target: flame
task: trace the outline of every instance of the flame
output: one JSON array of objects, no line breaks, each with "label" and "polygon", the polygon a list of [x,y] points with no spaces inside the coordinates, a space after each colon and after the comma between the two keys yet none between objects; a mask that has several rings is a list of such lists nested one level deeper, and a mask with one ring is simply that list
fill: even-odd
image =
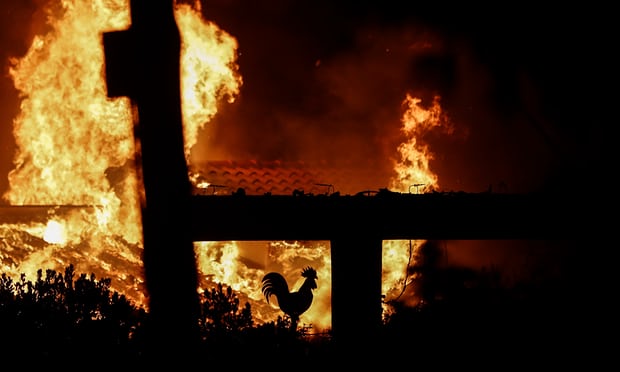
[{"label": "flame", "polygon": [[427,146],[419,139],[426,133],[435,128],[442,128],[452,132],[452,127],[443,113],[439,102],[440,98],[436,95],[429,109],[421,107],[421,99],[408,94],[402,104],[407,108],[402,119],[402,131],[408,138],[398,146],[398,150],[400,157],[399,161],[395,164],[394,169],[397,174],[391,181],[389,188],[394,191],[405,192],[411,192],[411,187],[423,186],[422,191],[431,191],[439,187],[438,176],[431,171],[429,163],[434,157]]},{"label": "flame", "polygon": [[[21,111],[14,121],[13,133],[17,147],[13,169],[9,175],[10,189],[2,197],[12,205],[73,205],[82,207],[70,213],[60,214],[51,213],[45,224],[11,225],[7,229],[22,229],[26,235],[16,234],[9,247],[2,249],[18,259],[12,259],[5,254],[1,255],[3,271],[13,275],[34,275],[39,268],[62,270],[69,263],[74,263],[77,271],[92,272],[99,276],[112,278],[112,286],[140,305],[146,306],[143,284],[142,261],[142,234],[139,201],[139,185],[135,165],[136,146],[133,136],[133,113],[129,98],[109,99],[107,95],[104,73],[104,56],[101,40],[103,32],[129,28],[131,21],[128,0],[59,0],[47,6],[47,33],[36,36],[24,57],[10,59],[10,74],[21,97]],[[181,71],[183,124],[187,155],[196,142],[197,132],[215,115],[219,99],[233,100],[241,82],[235,63],[236,41],[212,23],[203,21],[198,1],[194,6],[175,4],[175,14],[182,40]],[[18,245],[20,253],[14,252]]]},{"label": "flame", "polygon": [[66,233],[63,224],[59,222],[54,220],[50,220],[47,224],[43,236],[43,238],[46,242],[54,244],[61,244],[61,245],[66,243]]},{"label": "flame", "polygon": [[[10,74],[21,97],[21,111],[14,121],[13,133],[17,144],[13,170],[9,174],[10,189],[3,196],[11,205],[73,205],[81,207],[66,213],[50,213],[45,223],[0,225],[2,234],[0,260],[3,272],[17,276],[22,273],[32,277],[40,267],[61,270],[71,262],[77,270],[112,279],[112,287],[140,305],[146,306],[142,267],[142,236],[139,197],[140,187],[135,167],[136,154],[131,103],[127,98],[107,99],[103,65],[102,32],[129,28],[131,20],[128,0],[59,0],[47,8],[48,32],[35,37],[28,51],[22,58],[10,60]],[[217,283],[229,285],[251,304],[255,318],[260,321],[273,320],[280,313],[264,301],[260,287],[262,276],[269,271],[277,271],[283,274],[294,291],[301,283],[300,268],[311,265],[318,271],[318,285],[312,307],[302,315],[302,323],[311,324],[315,332],[331,328],[331,263],[329,242],[234,242],[195,242],[194,246],[201,279],[199,291]],[[193,4],[175,4],[175,16],[181,35],[181,91],[186,160],[197,141],[198,134],[217,112],[220,101],[233,102],[242,83],[236,63],[237,42],[233,37],[202,17],[200,2]],[[404,102],[406,108],[402,121],[405,140],[398,149],[400,157],[393,167],[397,175],[390,183],[391,190],[409,193],[411,185],[424,185],[424,192],[438,187],[438,177],[429,169],[432,155],[419,139],[423,133],[446,124],[437,98],[428,109],[421,108],[419,99],[407,95]],[[419,242],[385,241],[383,247],[383,292],[387,298],[397,298],[407,284],[406,269]],[[203,189],[210,185],[189,173],[190,180]]]},{"label": "flame", "polygon": [[[422,192],[432,191],[439,188],[438,176],[431,169],[430,165],[433,155],[428,146],[421,141],[423,135],[434,129],[442,129],[449,133],[454,130],[448,118],[441,109],[439,96],[435,96],[431,105],[428,109],[421,106],[422,100],[407,93],[403,103],[405,110],[402,119],[402,131],[406,138],[398,147],[399,158],[394,165],[395,176],[391,179],[389,187],[392,191],[403,192],[411,192],[414,186],[419,193],[421,187]],[[415,293],[412,293],[408,286],[412,278],[408,278],[407,269],[414,264],[417,250],[424,242],[424,240],[392,240],[383,242],[382,265],[382,292],[385,297],[384,306],[384,311],[389,313],[390,309],[388,302],[396,300],[400,300],[409,305],[414,305],[416,301]]]},{"label": "flame", "polygon": [[196,1],[193,7],[187,4],[177,5],[175,9],[175,17],[181,36],[181,83],[183,124],[186,159],[189,163],[190,151],[197,141],[198,134],[217,112],[219,102],[223,100],[233,103],[243,82],[236,63],[236,51],[238,46],[236,39],[220,29],[217,25],[202,18],[200,2]]},{"label": "flame", "polygon": [[241,294],[241,299],[250,303],[252,307],[252,312],[258,323],[272,321],[283,315],[278,308],[267,303],[261,290],[262,279],[265,274],[271,271],[280,272],[286,279],[291,291],[298,290],[304,279],[301,275],[301,268],[310,265],[317,271],[318,287],[314,292],[314,298],[311,306],[301,317],[301,323],[312,326],[314,333],[324,332],[331,328],[331,261],[328,241],[294,242],[280,241],[232,242],[194,242],[199,272],[203,274],[200,285],[202,291],[208,289],[219,283],[225,283]]}]

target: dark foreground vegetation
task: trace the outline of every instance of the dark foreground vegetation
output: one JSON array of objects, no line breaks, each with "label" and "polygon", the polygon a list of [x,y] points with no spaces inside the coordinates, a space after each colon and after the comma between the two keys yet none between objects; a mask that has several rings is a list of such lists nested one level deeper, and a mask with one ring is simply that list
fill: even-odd
[{"label": "dark foreground vegetation", "polygon": [[[390,304],[393,311],[386,315],[378,339],[368,340],[372,347],[371,355],[362,355],[386,366],[392,364],[449,366],[457,363],[462,366],[495,367],[525,365],[534,361],[556,367],[582,362],[590,356],[588,319],[583,319],[573,286],[567,281],[517,285],[507,288],[498,287],[497,272],[474,273],[470,270],[432,269],[422,266],[411,270],[422,271],[416,289],[421,296],[418,306],[404,306],[397,301]],[[145,328],[148,323],[148,312],[130,302],[122,295],[112,290],[110,279],[75,273],[74,267],[70,265],[62,272],[39,270],[36,281],[28,281],[23,275],[16,280],[4,274],[0,275],[0,327],[2,343],[0,354],[4,360],[19,358],[25,362],[64,363],[71,360],[87,360],[95,366],[137,366],[144,362]],[[298,366],[319,366],[340,356],[334,352],[329,335],[312,335],[309,329],[301,327],[291,331],[290,320],[284,317],[266,324],[255,324],[250,304],[242,304],[232,289],[221,284],[201,294],[201,314],[199,319],[201,362],[217,364],[223,360],[231,367],[250,366],[270,366],[279,370],[296,370],[277,364],[292,361]]]},{"label": "dark foreground vegetation", "polygon": [[[35,281],[27,280],[23,273],[17,281],[5,274],[0,275],[0,336],[2,340],[0,355],[3,359],[19,356],[25,362],[37,362],[50,363],[78,359],[91,358],[94,363],[115,363],[121,361],[126,366],[144,362],[148,342],[145,338],[150,314],[143,308],[132,303],[123,295],[111,289],[111,280],[107,278],[97,279],[94,274],[76,274],[73,265],[69,265],[61,272],[39,269]],[[255,324],[249,303],[241,305],[236,293],[229,287],[219,284],[200,295],[201,311],[198,321],[203,362],[232,356],[273,357],[284,356],[289,360],[298,356],[300,360],[328,350],[329,335],[314,336],[308,333],[307,328],[291,329],[290,319],[283,317],[274,322],[259,325]],[[248,359],[241,358],[233,361],[235,365],[244,365]]]}]

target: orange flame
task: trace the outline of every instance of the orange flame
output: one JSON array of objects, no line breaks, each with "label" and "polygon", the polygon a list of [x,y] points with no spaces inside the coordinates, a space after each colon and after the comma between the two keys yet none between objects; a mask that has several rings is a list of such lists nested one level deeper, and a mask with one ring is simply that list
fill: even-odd
[{"label": "orange flame", "polygon": [[329,253],[329,242],[317,241],[307,242],[261,241],[256,242],[195,242],[199,272],[204,274],[200,285],[205,289],[217,283],[226,283],[236,291],[242,293],[243,299],[251,303],[253,316],[260,322],[271,321],[283,315],[277,307],[273,307],[265,301],[261,288],[262,277],[268,272],[277,271],[285,277],[292,292],[296,290],[302,285],[301,267],[309,265],[316,269],[318,278],[318,287],[314,292],[314,297],[311,307],[301,317],[302,324],[312,324],[313,332],[323,332],[331,328],[331,261]]},{"label": "orange flame", "polygon": [[[146,306],[143,285],[142,262],[142,235],[138,193],[140,188],[134,166],[136,152],[131,105],[127,98],[107,99],[103,65],[102,32],[129,28],[130,20],[128,0],[89,1],[83,0],[65,0],[48,9],[49,32],[35,37],[26,55],[20,59],[11,59],[10,75],[21,95],[21,111],[14,121],[14,134],[18,149],[14,159],[15,168],[9,174],[10,189],[3,197],[12,205],[55,205],[62,204],[85,206],[61,215],[52,212],[44,223],[0,225],[1,230],[9,243],[0,250],[0,262],[3,271],[16,276],[22,273],[32,277],[40,267],[60,270],[70,263],[75,264],[77,270],[111,278],[113,287],[140,305]],[[201,279],[201,290],[217,282],[229,285],[251,303],[254,316],[260,321],[272,320],[280,313],[265,302],[260,289],[260,279],[268,270],[283,273],[293,290],[300,285],[300,268],[311,264],[317,271],[319,283],[312,306],[302,317],[302,323],[310,323],[317,332],[331,327],[331,266],[328,242],[194,242]],[[200,131],[215,115],[221,100],[233,102],[242,83],[236,63],[236,39],[201,17],[200,1],[192,6],[185,4],[175,6],[175,16],[181,35],[181,76],[183,127],[187,160]],[[424,184],[427,191],[438,187],[438,178],[430,169],[431,152],[417,138],[424,132],[445,124],[438,101],[427,110],[419,106],[420,100],[408,95],[404,102],[407,108],[403,118],[403,133],[408,137],[399,148],[400,159],[394,166],[397,175],[389,184],[394,191],[408,192],[412,184]],[[410,258],[409,242],[385,241],[383,248],[383,291],[387,298],[395,298],[406,283],[406,269]],[[197,180],[196,175],[189,174],[190,180]]]},{"label": "orange flame", "polygon": [[186,4],[177,5],[175,9],[175,16],[181,36],[181,82],[183,123],[185,143],[186,160],[189,162],[190,151],[196,143],[199,132],[213,117],[217,111],[219,102],[224,99],[231,103],[235,100],[242,82],[236,63],[237,40],[217,27],[214,23],[202,19],[200,2],[196,1],[194,8]]},{"label": "orange flame", "polygon": [[[3,196],[11,205],[77,205],[85,207],[62,215],[51,215],[48,222],[28,225],[27,230],[41,239],[32,244],[23,242],[19,260],[2,260],[3,271],[17,275],[24,273],[32,277],[40,267],[61,270],[69,263],[75,263],[76,269],[112,278],[113,287],[145,307],[141,261],[142,245],[141,220],[138,195],[139,186],[134,164],[136,150],[131,105],[128,98],[107,99],[103,64],[104,59],[101,37],[103,32],[128,28],[130,21],[129,0],[98,1],[72,0],[50,4],[47,9],[48,33],[35,37],[25,57],[11,60],[10,75],[21,96],[21,111],[15,119],[13,132],[18,149],[14,159],[15,168],[9,174],[10,190]],[[195,142],[198,132],[216,112],[218,100],[227,97],[229,101],[233,99],[241,83],[235,63],[236,41],[212,23],[203,22],[198,1],[194,7],[186,4],[174,7],[182,41],[181,70],[184,128],[187,155]]]},{"label": "orange flame", "polygon": [[[443,129],[450,133],[453,129],[447,117],[442,111],[439,102],[439,96],[435,97],[430,108],[426,109],[420,106],[422,100],[407,94],[403,102],[406,109],[402,118],[402,130],[407,139],[399,145],[398,150],[400,157],[393,167],[397,175],[391,180],[389,188],[394,191],[401,192],[411,192],[414,186],[419,193],[421,187],[423,192],[431,191],[439,188],[438,177],[431,169],[430,162],[434,157],[429,148],[419,139],[425,134],[434,129],[439,128]],[[403,299],[409,304],[415,304],[415,295],[408,291],[411,278],[407,274],[407,268],[414,264],[417,250],[424,242],[423,240],[394,240],[383,242],[383,260],[382,289],[386,303],[392,300]],[[384,304],[384,311],[389,311],[387,304]],[[401,297],[406,291],[409,296]]]}]

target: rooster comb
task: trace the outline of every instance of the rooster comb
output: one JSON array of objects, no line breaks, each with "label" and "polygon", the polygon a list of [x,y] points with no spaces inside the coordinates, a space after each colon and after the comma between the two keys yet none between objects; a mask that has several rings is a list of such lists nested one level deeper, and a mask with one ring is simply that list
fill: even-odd
[{"label": "rooster comb", "polygon": [[302,270],[301,275],[303,277],[315,279],[318,279],[316,270],[313,268],[309,266]]}]

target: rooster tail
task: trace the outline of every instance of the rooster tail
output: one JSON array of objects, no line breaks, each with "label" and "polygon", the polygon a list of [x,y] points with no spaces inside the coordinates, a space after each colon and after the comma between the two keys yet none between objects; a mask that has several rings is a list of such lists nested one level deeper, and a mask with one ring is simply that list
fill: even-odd
[{"label": "rooster tail", "polygon": [[262,292],[269,304],[270,296],[275,295],[277,299],[282,294],[289,293],[289,288],[285,278],[280,274],[276,272],[270,272],[263,277],[262,282]]}]

